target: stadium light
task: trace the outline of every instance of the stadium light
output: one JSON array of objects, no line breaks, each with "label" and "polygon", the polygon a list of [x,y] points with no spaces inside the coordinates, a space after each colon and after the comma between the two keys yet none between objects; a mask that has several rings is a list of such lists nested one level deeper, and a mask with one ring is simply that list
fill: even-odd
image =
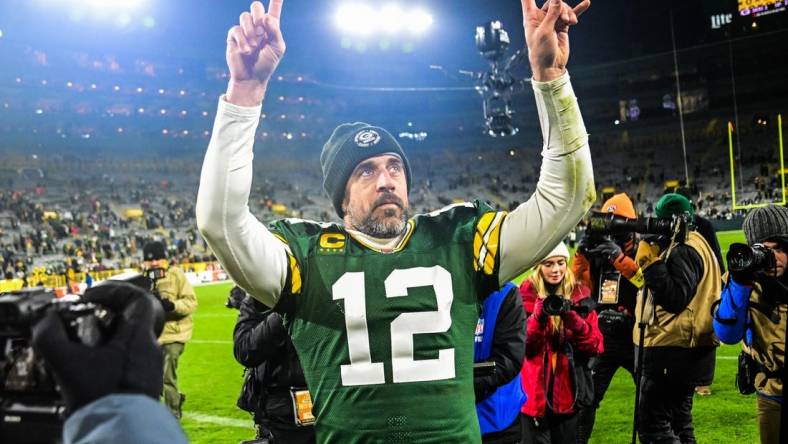
[{"label": "stadium light", "polygon": [[377,19],[377,14],[370,6],[362,4],[347,4],[340,7],[335,17],[337,26],[343,31],[352,34],[366,35],[371,33],[374,29]]},{"label": "stadium light", "polygon": [[64,10],[64,15],[68,17],[73,21],[78,22],[88,19],[94,22],[105,23],[121,28],[126,28],[140,22],[144,27],[151,28],[156,24],[151,17],[142,15],[149,0],[38,0],[38,4],[43,8],[50,9],[54,7]]},{"label": "stadium light", "polygon": [[430,28],[434,21],[432,15],[424,9],[418,8],[410,10],[393,3],[387,4],[377,9],[365,3],[348,3],[340,6],[335,15],[335,23],[338,29],[345,34],[367,36],[374,33],[395,34],[406,31],[412,34],[422,34]]}]

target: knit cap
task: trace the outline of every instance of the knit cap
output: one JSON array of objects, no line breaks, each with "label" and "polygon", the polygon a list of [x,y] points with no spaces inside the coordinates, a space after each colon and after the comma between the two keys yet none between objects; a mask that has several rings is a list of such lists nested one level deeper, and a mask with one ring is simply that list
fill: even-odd
[{"label": "knit cap", "polygon": [[637,214],[634,208],[634,206],[631,200],[626,193],[620,193],[613,196],[602,205],[602,213],[607,214],[611,214],[628,219],[637,219]]},{"label": "knit cap", "polygon": [[362,161],[375,156],[386,154],[394,154],[400,157],[405,169],[408,192],[411,182],[411,171],[408,159],[402,147],[392,135],[384,129],[361,122],[339,124],[323,147],[320,159],[324,179],[323,184],[324,189],[330,198],[337,214],[341,219],[344,215],[342,208],[347,182],[355,167]]},{"label": "knit cap", "polygon": [[655,207],[655,213],[658,218],[670,218],[674,215],[679,215],[687,212],[690,216],[690,220],[694,220],[694,210],[689,200],[682,195],[674,193],[669,193],[662,196],[657,203]]},{"label": "knit cap", "polygon": [[567,247],[564,242],[559,242],[553,250],[545,256],[542,260],[543,261],[549,258],[556,257],[562,257],[568,260],[570,256],[569,251]]},{"label": "knit cap", "polygon": [[166,259],[166,250],[165,246],[162,242],[158,241],[150,241],[144,244],[143,251],[143,259],[146,261]]},{"label": "knit cap", "polygon": [[772,239],[788,239],[788,208],[782,206],[771,205],[754,209],[747,214],[742,227],[747,241],[750,245]]}]

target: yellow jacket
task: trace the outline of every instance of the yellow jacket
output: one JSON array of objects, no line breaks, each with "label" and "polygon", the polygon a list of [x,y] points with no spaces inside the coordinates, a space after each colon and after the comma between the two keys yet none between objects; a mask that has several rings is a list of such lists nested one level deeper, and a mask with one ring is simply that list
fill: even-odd
[{"label": "yellow jacket", "polygon": [[165,344],[178,342],[183,343],[187,342],[191,339],[193,326],[192,314],[197,308],[197,300],[193,289],[182,270],[174,265],[167,269],[164,277],[156,282],[156,287],[161,297],[170,300],[174,305],[174,310],[166,314],[166,322],[163,330],[158,340],[160,344]]}]

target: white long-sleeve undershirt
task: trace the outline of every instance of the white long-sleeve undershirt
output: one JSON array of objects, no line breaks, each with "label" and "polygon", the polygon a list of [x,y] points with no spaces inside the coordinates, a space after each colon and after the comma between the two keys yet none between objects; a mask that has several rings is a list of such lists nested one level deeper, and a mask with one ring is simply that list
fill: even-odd
[{"label": "white long-sleeve undershirt", "polygon": [[[203,164],[196,208],[197,225],[201,233],[231,278],[244,290],[268,306],[274,306],[284,288],[289,268],[286,247],[259,221],[251,214],[248,204],[252,181],[253,145],[255,132],[260,119],[261,107],[242,107],[231,104],[222,98],[219,103],[212,136]],[[544,257],[577,223],[595,200],[595,189],[587,134],[569,78],[567,74],[550,82],[532,82],[544,141],[540,177],[533,195],[507,216],[501,228],[499,281],[503,283],[515,277]]]}]

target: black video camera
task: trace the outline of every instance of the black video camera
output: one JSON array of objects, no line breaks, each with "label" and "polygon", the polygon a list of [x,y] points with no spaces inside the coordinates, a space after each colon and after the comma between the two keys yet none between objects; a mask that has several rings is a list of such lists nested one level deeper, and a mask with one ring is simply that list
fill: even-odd
[{"label": "black video camera", "polygon": [[558,316],[571,310],[578,312],[581,316],[585,316],[589,313],[586,307],[578,305],[573,305],[571,300],[567,299],[562,296],[553,294],[554,295],[549,295],[544,299],[542,308],[544,313],[551,316]]},{"label": "black video camera", "polygon": [[[65,416],[65,405],[56,383],[44,359],[36,353],[31,343],[33,326],[46,314],[50,307],[54,307],[66,326],[66,332],[71,339],[92,347],[102,344],[111,335],[116,323],[116,313],[103,306],[82,301],[78,296],[56,298],[54,292],[40,288],[0,294],[0,442],[27,443],[60,443]],[[131,274],[112,278],[133,284],[150,291],[152,284],[150,280],[139,274]]]},{"label": "black video camera", "polygon": [[477,48],[483,57],[491,61],[495,61],[501,59],[505,54],[508,48],[510,41],[508,34],[503,28],[501,22],[496,20],[481,25],[476,28],[475,40]]},{"label": "black video camera", "polygon": [[689,214],[685,214],[679,215],[675,215],[671,218],[644,218],[631,220],[619,218],[612,215],[599,215],[593,216],[589,219],[587,227],[587,234],[593,238],[596,237],[614,236],[623,234],[634,233],[673,236],[676,241],[681,242],[685,241],[689,230],[690,220]]},{"label": "black video camera", "polygon": [[755,273],[768,271],[776,268],[776,259],[773,251],[769,248],[762,244],[758,243],[751,246],[741,243],[734,243],[730,245],[727,255],[727,260],[729,268],[732,273],[747,272]]}]

